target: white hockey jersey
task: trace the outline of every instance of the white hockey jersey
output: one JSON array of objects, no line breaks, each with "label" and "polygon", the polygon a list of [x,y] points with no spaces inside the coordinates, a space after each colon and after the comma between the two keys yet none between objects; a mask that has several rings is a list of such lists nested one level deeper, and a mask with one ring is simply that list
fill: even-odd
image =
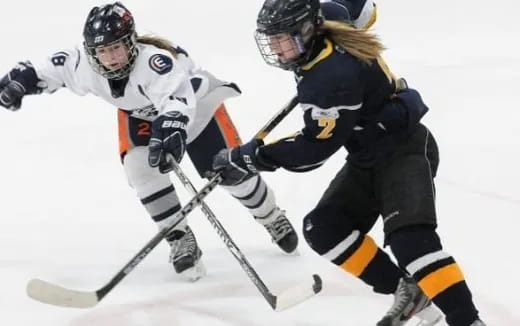
[{"label": "white hockey jersey", "polygon": [[170,52],[151,45],[137,43],[138,53],[135,64],[125,88],[123,96],[114,97],[107,79],[95,72],[88,63],[85,51],[79,46],[72,50],[59,52],[50,57],[42,63],[34,65],[38,77],[45,92],[51,93],[63,87],[67,88],[74,93],[82,96],[90,93],[103,99],[118,108],[131,112],[132,116],[149,121],[154,120],[158,115],[171,111],[179,111],[189,117],[187,133],[189,142],[196,138],[209,122],[219,105],[227,98],[239,95],[240,91],[236,85],[224,82],[217,79],[209,73],[195,66],[191,58],[181,52],[174,58]]}]

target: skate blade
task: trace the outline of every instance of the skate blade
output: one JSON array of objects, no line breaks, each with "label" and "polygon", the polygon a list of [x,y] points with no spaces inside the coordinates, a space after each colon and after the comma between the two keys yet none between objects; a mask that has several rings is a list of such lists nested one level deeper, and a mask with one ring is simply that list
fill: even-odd
[{"label": "skate blade", "polygon": [[411,322],[407,323],[407,325],[414,326],[431,326],[435,325],[443,319],[443,315],[441,311],[432,304],[427,307],[419,312],[414,316],[416,320],[415,324]]},{"label": "skate blade", "polygon": [[191,282],[195,282],[206,275],[206,269],[202,261],[200,260],[192,267],[187,269],[181,273],[180,274],[182,277]]}]

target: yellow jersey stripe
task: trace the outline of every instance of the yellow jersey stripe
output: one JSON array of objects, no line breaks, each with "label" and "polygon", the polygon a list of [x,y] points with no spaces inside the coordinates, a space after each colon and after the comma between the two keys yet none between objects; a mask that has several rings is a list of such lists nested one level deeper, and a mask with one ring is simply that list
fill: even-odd
[{"label": "yellow jersey stripe", "polygon": [[308,63],[302,66],[302,70],[309,70],[315,65],[329,56],[333,53],[334,48],[333,44],[330,40],[326,39],[325,40],[326,47],[320,52],[318,56]]}]

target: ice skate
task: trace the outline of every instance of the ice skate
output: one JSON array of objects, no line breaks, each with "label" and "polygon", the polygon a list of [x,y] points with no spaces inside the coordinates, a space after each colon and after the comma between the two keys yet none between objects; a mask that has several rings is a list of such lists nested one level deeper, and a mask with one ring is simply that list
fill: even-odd
[{"label": "ice skate", "polygon": [[186,227],[185,232],[178,230],[173,231],[172,233],[168,235],[167,240],[171,247],[170,260],[176,272],[191,281],[196,281],[206,275],[206,270],[201,260],[202,252],[198,246],[194,235],[190,228]]},{"label": "ice skate", "polygon": [[273,242],[274,242],[286,253],[296,253],[296,249],[298,244],[298,237],[293,227],[290,222],[285,215],[285,211],[281,210],[277,207],[272,211],[264,218],[255,217],[255,220],[264,226],[271,236]]},{"label": "ice skate", "polygon": [[[442,315],[438,309],[433,306],[430,299],[426,297],[413,279],[408,277],[400,278],[397,289],[394,295],[394,302],[391,308],[377,324],[377,326],[398,326],[405,325],[409,326],[413,325],[418,326],[430,326],[434,325],[442,319]],[[418,321],[414,323],[408,322],[412,317],[416,317]]]}]

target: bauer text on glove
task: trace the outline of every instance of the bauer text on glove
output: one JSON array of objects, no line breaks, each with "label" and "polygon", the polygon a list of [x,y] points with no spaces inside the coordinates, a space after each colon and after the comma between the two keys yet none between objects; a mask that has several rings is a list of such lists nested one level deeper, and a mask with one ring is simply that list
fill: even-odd
[{"label": "bauer text on glove", "polygon": [[149,164],[153,167],[158,167],[162,173],[166,173],[172,170],[172,162],[173,158],[176,162],[180,162],[184,154],[186,147],[186,142],[187,134],[186,130],[189,118],[177,111],[172,111],[159,116],[152,122],[152,132],[149,144]]}]

